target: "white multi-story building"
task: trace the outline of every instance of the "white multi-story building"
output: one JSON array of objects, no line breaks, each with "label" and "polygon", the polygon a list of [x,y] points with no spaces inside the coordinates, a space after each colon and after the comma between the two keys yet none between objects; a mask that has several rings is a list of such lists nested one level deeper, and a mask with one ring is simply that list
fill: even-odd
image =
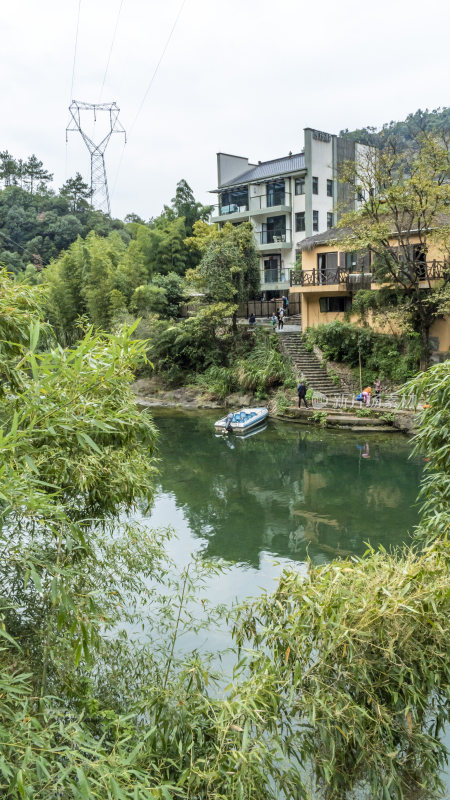
[{"label": "white multi-story building", "polygon": [[304,131],[304,148],[302,152],[252,165],[247,158],[221,153],[217,153],[218,195],[219,203],[214,208],[212,222],[222,224],[229,222],[236,224],[250,220],[253,224],[260,257],[261,279],[261,290],[265,300],[288,293],[290,282],[290,272],[295,266],[296,246],[302,239],[327,230],[336,224],[339,209],[353,207],[356,201],[353,187],[338,180],[339,166],[346,161],[360,158],[367,147],[348,139],[306,127]]}]

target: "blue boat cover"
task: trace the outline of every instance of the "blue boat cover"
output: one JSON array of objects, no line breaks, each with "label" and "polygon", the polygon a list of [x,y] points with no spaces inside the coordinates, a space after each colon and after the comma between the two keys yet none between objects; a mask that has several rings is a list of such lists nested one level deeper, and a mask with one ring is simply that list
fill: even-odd
[{"label": "blue boat cover", "polygon": [[257,413],[253,411],[248,413],[243,412],[239,412],[233,415],[233,422],[244,422],[248,420],[257,415]]}]

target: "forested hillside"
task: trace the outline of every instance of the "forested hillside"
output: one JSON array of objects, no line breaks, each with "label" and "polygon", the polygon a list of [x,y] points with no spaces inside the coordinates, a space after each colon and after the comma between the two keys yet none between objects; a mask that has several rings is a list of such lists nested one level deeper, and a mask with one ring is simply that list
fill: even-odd
[{"label": "forested hillside", "polygon": [[420,109],[413,113],[409,114],[405,120],[386,123],[379,129],[370,125],[350,132],[347,128],[339,133],[358,142],[382,147],[386,143],[394,138],[402,150],[410,145],[421,131],[435,133],[450,133],[450,107],[443,107],[430,111],[426,108],[425,112]]},{"label": "forested hillside", "polygon": [[145,221],[133,213],[122,221],[95,210],[90,205],[90,189],[79,173],[67,180],[57,192],[51,188],[52,176],[34,154],[26,161],[18,160],[5,151],[0,153],[0,182],[3,188],[0,192],[0,264],[16,274],[26,270],[30,278],[45,267],[80,236],[84,239],[91,231],[104,238],[115,230],[125,245],[133,239],[139,239],[149,273],[174,271],[180,274],[197,263],[196,254],[184,245],[185,238],[191,235],[195,221],[207,218],[210,209],[196,202],[189,185],[183,179],[178,183],[175,196],[158,217]]}]

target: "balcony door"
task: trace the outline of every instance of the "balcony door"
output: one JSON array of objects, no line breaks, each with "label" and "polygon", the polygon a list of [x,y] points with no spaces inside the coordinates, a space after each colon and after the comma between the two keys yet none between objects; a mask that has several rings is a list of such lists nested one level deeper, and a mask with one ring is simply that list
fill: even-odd
[{"label": "balcony door", "polygon": [[280,181],[274,181],[267,183],[267,207],[271,207],[280,205],[284,205],[285,201],[285,184],[284,180]]},{"label": "balcony door", "polygon": [[277,283],[280,279],[281,255],[276,254],[264,260],[264,283]]},{"label": "balcony door", "polygon": [[269,244],[286,241],[286,219],[284,214],[280,216],[268,217],[266,221],[262,225],[262,244]]},{"label": "balcony door", "polygon": [[337,282],[338,252],[331,252],[329,253],[322,253],[318,254],[317,270],[318,274],[318,281],[319,285],[324,285]]}]

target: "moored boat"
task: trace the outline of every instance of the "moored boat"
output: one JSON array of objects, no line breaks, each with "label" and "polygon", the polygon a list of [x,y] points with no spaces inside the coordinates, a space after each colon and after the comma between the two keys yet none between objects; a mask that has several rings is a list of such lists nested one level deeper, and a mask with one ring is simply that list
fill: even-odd
[{"label": "moored boat", "polygon": [[215,422],[215,429],[227,432],[232,431],[236,433],[245,432],[264,421],[268,415],[268,409],[263,407],[256,408],[244,408],[231,413]]}]

